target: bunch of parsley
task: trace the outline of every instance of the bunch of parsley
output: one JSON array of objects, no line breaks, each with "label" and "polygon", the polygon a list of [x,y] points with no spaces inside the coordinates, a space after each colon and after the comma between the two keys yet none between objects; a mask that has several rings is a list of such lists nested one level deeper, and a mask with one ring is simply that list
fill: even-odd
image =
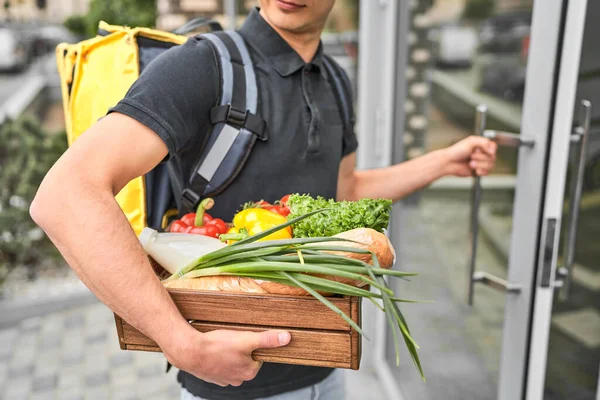
[{"label": "bunch of parsley", "polygon": [[328,212],[320,213],[294,224],[294,237],[326,237],[357,228],[366,227],[381,232],[388,227],[392,205],[392,201],[387,199],[363,199],[356,201],[343,201],[339,202],[321,197],[314,198],[308,195],[295,194],[290,196],[288,203],[291,213],[287,219],[291,219],[320,209],[328,209]]}]

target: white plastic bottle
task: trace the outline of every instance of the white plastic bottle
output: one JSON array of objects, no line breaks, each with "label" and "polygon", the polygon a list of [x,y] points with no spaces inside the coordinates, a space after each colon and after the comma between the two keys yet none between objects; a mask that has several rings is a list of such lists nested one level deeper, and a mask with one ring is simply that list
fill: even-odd
[{"label": "white plastic bottle", "polygon": [[201,256],[217,250],[226,246],[226,244],[215,238],[193,234],[159,232],[150,228],[144,228],[139,236],[139,240],[146,252],[150,256],[166,270],[171,274],[175,273],[181,268],[186,266]]}]

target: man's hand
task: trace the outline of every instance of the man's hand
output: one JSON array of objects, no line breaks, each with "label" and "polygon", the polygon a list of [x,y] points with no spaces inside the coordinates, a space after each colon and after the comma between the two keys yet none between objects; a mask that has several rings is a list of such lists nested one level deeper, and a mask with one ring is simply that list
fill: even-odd
[{"label": "man's hand", "polygon": [[470,136],[443,150],[447,159],[446,171],[446,175],[452,175],[464,177],[470,176],[474,173],[479,176],[486,176],[495,165],[497,145],[496,143],[486,138],[475,136]]},{"label": "man's hand", "polygon": [[175,366],[203,380],[222,386],[239,386],[245,381],[249,381],[255,378],[263,363],[253,360],[251,354],[255,349],[264,348],[275,348],[287,345],[291,338],[289,333],[285,331],[273,330],[255,333],[249,332],[222,330],[217,330],[202,334],[197,332],[183,337],[179,343],[175,345],[176,349],[163,349],[168,360]]}]

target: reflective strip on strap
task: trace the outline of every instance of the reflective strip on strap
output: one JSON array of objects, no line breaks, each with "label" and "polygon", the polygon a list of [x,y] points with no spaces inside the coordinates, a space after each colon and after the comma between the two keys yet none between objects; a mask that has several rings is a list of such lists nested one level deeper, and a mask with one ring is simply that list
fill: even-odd
[{"label": "reflective strip on strap", "polygon": [[250,113],[257,114],[257,98],[258,96],[256,79],[252,61],[244,41],[240,34],[232,30],[225,32],[229,35],[236,45],[241,56],[244,66],[246,81],[246,108]]},{"label": "reflective strip on strap", "polygon": [[[209,182],[212,180],[216,172],[234,144],[240,132],[239,130],[227,124],[218,124],[214,129],[219,129],[219,125],[223,126],[222,127],[212,147],[198,169],[197,173],[204,179]],[[246,82],[246,109],[251,113],[256,113],[257,107],[257,90],[256,79],[251,59],[245,44],[242,38],[238,33],[228,31],[227,33],[232,39],[236,45],[244,63],[244,71]],[[210,40],[216,47],[221,57],[221,62],[223,74],[223,92],[221,105],[231,104],[234,79],[231,57],[226,45],[216,34],[205,34],[203,36]]]},{"label": "reflective strip on strap", "polygon": [[[218,135],[212,147],[198,169],[196,173],[206,180],[210,182],[239,134],[238,130],[228,125],[223,124],[219,124],[214,127],[214,134]],[[223,91],[220,105],[231,104],[233,85],[233,70],[230,55],[225,45],[216,34],[208,33],[201,36],[211,41],[216,48],[219,54],[223,81]]]},{"label": "reflective strip on strap", "polygon": [[233,145],[239,134],[239,130],[225,123],[220,133],[197,172],[201,177],[210,182],[231,148]]},{"label": "reflective strip on strap", "polygon": [[221,65],[223,84],[223,90],[221,102],[221,105],[230,104],[231,102],[233,86],[233,72],[230,55],[225,45],[217,35],[210,33],[201,35],[206,39],[210,40],[217,49],[221,59]]}]

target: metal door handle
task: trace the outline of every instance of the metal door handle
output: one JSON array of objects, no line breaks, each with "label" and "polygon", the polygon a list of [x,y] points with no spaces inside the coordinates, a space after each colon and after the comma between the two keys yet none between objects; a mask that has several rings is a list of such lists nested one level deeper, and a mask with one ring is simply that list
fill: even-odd
[{"label": "metal door handle", "polygon": [[564,266],[557,271],[559,275],[564,278],[562,282],[555,286],[560,287],[559,299],[565,301],[569,298],[571,289],[572,278],[574,267],[575,246],[577,237],[578,226],[583,185],[584,172],[586,159],[586,152],[589,135],[591,119],[591,103],[585,99],[581,102],[580,125],[575,130],[572,136],[572,142],[579,142],[578,164],[572,171],[572,178],[571,182],[572,192],[570,197],[569,214],[569,219],[564,251]]},{"label": "metal door handle", "polygon": [[[473,184],[471,196],[470,236],[471,248],[471,254],[469,266],[469,271],[468,304],[473,305],[474,287],[475,283],[481,283],[502,291],[509,293],[519,293],[521,290],[521,285],[517,283],[511,283],[482,271],[476,271],[476,263],[478,239],[479,227],[479,211],[481,203],[481,179],[478,175],[473,178]],[[487,109],[487,105],[479,105],[476,109],[475,127],[474,131],[475,135],[483,136],[495,141],[499,145],[517,147],[525,147],[532,148],[535,144],[535,139],[512,133],[492,130],[486,130]]]},{"label": "metal door handle", "polygon": [[533,138],[523,137],[522,135],[500,131],[492,130],[483,130],[483,136],[490,139],[495,141],[499,145],[513,147],[518,147],[522,146],[531,148],[535,146],[535,141]]}]

